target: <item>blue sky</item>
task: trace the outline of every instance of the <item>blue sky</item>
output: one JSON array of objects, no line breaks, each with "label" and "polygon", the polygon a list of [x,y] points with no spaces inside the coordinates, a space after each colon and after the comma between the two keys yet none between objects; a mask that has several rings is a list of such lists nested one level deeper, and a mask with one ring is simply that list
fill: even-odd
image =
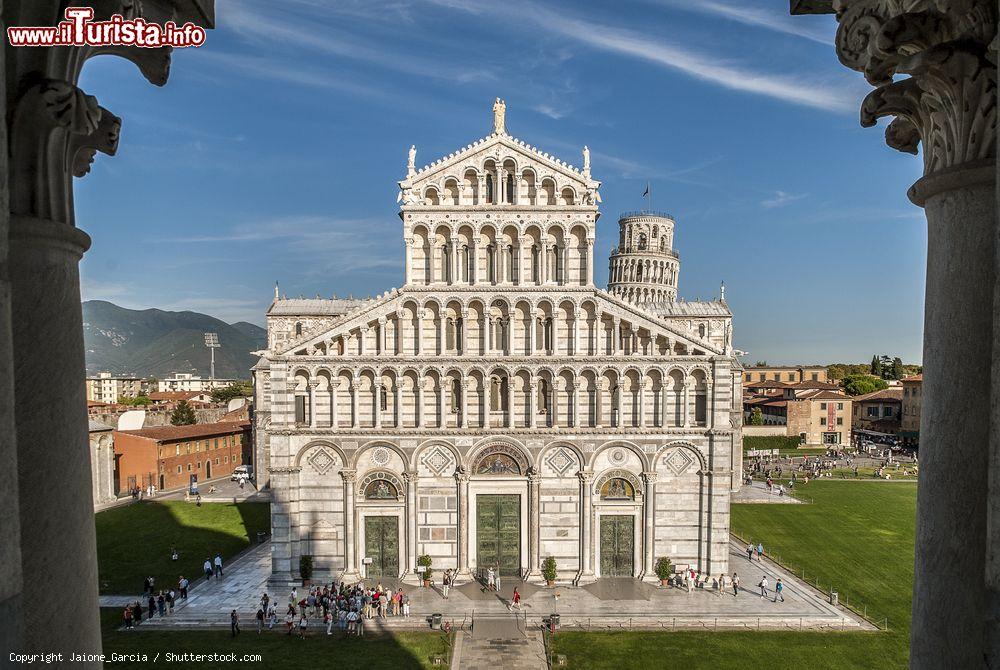
[{"label": "blue sky", "polygon": [[83,296],[135,308],[192,309],[223,318],[261,323],[277,279],[288,295],[374,295],[402,283],[402,243],[395,199],[410,144],[416,144],[420,166],[490,133],[493,97],[505,98],[509,132],[576,165],[584,143],[591,148],[593,175],[603,181],[595,280],[605,286],[608,254],[616,241],[618,213],[642,207],[644,183],[652,182],[655,206],[676,216],[681,296],[711,299],[725,280],[737,346],[770,363],[865,361],[878,351],[920,362],[926,233],[922,212],[905,199],[906,188],[920,176],[920,160],[885,147],[881,129],[861,129],[857,110],[867,89],[861,76],[840,66],[833,50],[833,17],[788,17],[786,1],[636,0],[612,3],[437,0],[386,3],[366,0],[218,0],[217,25],[202,48],[176,51],[169,84],[160,90],[147,84],[130,63],[102,57],[87,63],[80,85],[124,120],[117,157],[98,156],[91,174],[76,183],[77,221],[95,240],[82,265]]}]

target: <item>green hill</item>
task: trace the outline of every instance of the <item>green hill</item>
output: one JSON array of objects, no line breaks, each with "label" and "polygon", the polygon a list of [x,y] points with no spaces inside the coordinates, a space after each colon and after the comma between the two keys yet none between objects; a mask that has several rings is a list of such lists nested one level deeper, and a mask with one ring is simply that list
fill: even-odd
[{"label": "green hill", "polygon": [[250,368],[257,360],[250,352],[266,347],[266,330],[244,321],[231,325],[213,317],[195,312],[170,312],[157,309],[133,310],[120,307],[108,301],[83,301],[84,340],[88,375],[102,371],[162,378],[176,372],[192,372],[208,377],[210,365],[210,354],[204,343],[204,332],[217,332],[222,346],[215,352],[215,373],[220,378],[250,378]]}]

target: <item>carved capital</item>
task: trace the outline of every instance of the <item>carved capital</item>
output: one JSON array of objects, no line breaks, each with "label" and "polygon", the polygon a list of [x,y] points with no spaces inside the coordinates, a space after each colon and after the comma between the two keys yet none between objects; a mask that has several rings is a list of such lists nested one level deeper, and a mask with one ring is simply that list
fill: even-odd
[{"label": "carved capital", "polygon": [[345,483],[349,483],[351,484],[355,483],[357,475],[357,471],[353,469],[341,469],[339,472]]},{"label": "carved capital", "polygon": [[839,26],[836,43],[838,56],[844,65],[861,72],[875,88],[861,104],[861,125],[870,128],[882,117],[895,117],[886,130],[886,143],[893,148],[915,154],[919,143],[923,143],[924,175],[992,160],[996,149],[996,52],[989,49],[997,31],[997,5],[987,0],[962,0],[954,3],[943,0],[874,0],[836,3]]},{"label": "carved capital", "polygon": [[658,473],[654,472],[643,472],[642,475],[643,480],[648,484],[655,483],[658,479]]}]

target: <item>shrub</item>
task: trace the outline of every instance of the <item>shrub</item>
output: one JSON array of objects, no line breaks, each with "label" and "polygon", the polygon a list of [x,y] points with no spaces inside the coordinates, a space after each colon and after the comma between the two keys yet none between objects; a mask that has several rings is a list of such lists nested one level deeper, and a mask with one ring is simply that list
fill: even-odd
[{"label": "shrub", "polygon": [[432,560],[431,556],[427,554],[423,554],[418,557],[417,561],[417,565],[425,568],[423,572],[423,578],[428,579],[430,578],[430,569],[432,565]]},{"label": "shrub", "polygon": [[661,556],[656,561],[654,569],[657,576],[660,580],[668,580],[673,573],[673,568],[671,560],[667,557]]},{"label": "shrub", "polygon": [[755,449],[797,449],[800,443],[800,438],[796,436],[769,435],[771,436],[743,436],[743,446],[744,450]]},{"label": "shrub", "polygon": [[546,581],[555,581],[557,574],[557,565],[555,559],[551,556],[547,556],[543,562],[542,569],[542,575]]}]

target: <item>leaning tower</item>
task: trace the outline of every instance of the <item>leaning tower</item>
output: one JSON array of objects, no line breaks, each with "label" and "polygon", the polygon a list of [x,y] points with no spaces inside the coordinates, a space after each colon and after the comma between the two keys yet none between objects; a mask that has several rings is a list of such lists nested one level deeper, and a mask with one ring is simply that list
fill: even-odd
[{"label": "leaning tower", "polygon": [[676,301],[679,269],[679,256],[673,249],[674,220],[667,214],[643,211],[626,213],[619,218],[620,235],[618,247],[611,252],[608,291],[613,295],[636,304],[671,302]]}]

